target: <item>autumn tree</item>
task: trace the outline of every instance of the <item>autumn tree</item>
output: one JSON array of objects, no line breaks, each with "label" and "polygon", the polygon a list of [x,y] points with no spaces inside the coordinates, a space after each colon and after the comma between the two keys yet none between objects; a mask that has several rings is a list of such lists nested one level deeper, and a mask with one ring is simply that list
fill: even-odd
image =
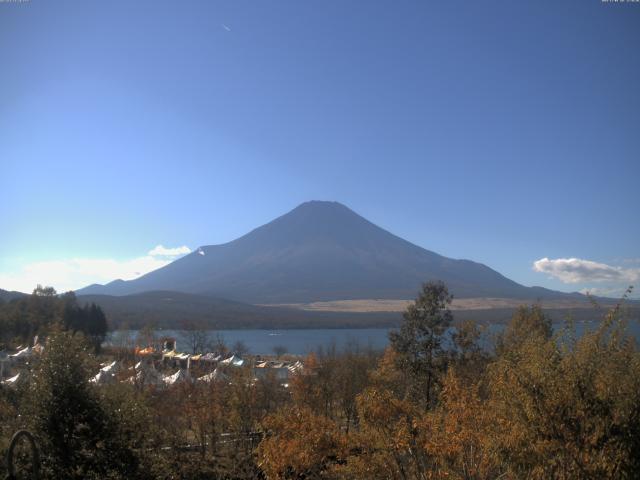
[{"label": "autumn tree", "polygon": [[345,351],[334,360],[333,377],[335,404],[338,407],[341,418],[341,423],[347,434],[357,423],[357,396],[369,385],[369,371],[372,370],[377,359],[373,354],[364,354],[350,346]]},{"label": "autumn tree", "polygon": [[304,362],[305,367],[303,371],[296,374],[291,378],[290,385],[293,402],[297,405],[306,407],[317,413],[328,416],[326,394],[327,386],[322,384],[323,380],[326,376],[326,372],[327,366],[322,364],[315,353],[310,353],[306,358]]},{"label": "autumn tree", "polygon": [[398,479],[425,478],[427,463],[425,452],[420,446],[417,422],[423,409],[408,398],[400,399],[388,390],[371,387],[364,390],[357,398],[357,408],[359,423],[359,430],[353,433],[350,439],[350,454],[346,460],[345,466],[338,469],[349,478],[383,478]]},{"label": "autumn tree", "polygon": [[489,355],[482,347],[480,343],[482,331],[474,321],[470,320],[465,320],[456,325],[452,332],[451,339],[453,347],[451,354],[453,366],[455,365],[458,376],[466,378],[472,383],[478,381],[482,374],[485,367],[489,360]]},{"label": "autumn tree", "polygon": [[481,393],[480,377],[475,377],[474,382],[470,382],[468,377],[464,378],[457,373],[454,368],[450,368],[444,378],[439,405],[433,410],[428,412],[419,420],[420,444],[425,450],[430,460],[429,468],[430,478],[454,480],[475,480],[499,478],[503,471],[492,455],[488,440],[494,419],[491,409],[487,408]]},{"label": "autumn tree", "polygon": [[415,302],[409,305],[403,315],[404,321],[399,330],[390,332],[389,337],[392,348],[398,353],[399,368],[406,369],[411,376],[411,389],[409,393],[416,399],[422,398],[427,408],[434,403],[434,389],[438,376],[445,367],[443,345],[444,335],[452,321],[452,316],[449,306],[453,299],[444,283],[440,282],[428,282],[423,285],[422,290]]},{"label": "autumn tree", "polygon": [[257,450],[258,464],[269,479],[311,479],[332,478],[331,469],[344,456],[345,440],[338,427],[333,421],[324,416],[315,414],[312,410],[306,407],[291,407],[280,411],[265,418],[262,424],[265,436]]},{"label": "autumn tree", "polygon": [[510,351],[514,351],[528,340],[534,338],[539,338],[545,340],[551,339],[553,332],[551,319],[545,314],[540,305],[536,305],[526,306],[524,305],[517,308],[503,333],[499,335],[496,341],[496,351],[498,355],[502,355]]},{"label": "autumn tree", "polygon": [[[547,339],[548,330],[543,327],[538,335],[527,335],[519,329],[518,342],[507,341],[508,351],[489,366],[488,385],[489,398],[487,405],[496,418],[487,434],[492,443],[491,450],[499,454],[499,462],[505,465],[507,475],[518,478],[544,479],[634,478],[640,470],[640,355],[626,330],[617,308],[609,313],[597,329],[585,332],[578,340],[575,335],[559,335]],[[516,315],[513,322],[521,322],[522,318]]]}]

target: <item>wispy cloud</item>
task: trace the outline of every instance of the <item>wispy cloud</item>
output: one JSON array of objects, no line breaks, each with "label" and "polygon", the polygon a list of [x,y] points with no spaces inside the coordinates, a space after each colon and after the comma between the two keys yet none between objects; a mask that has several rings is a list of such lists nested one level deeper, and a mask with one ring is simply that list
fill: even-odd
[{"label": "wispy cloud", "polygon": [[543,258],[534,262],[533,267],[534,271],[545,273],[565,283],[576,284],[574,283],[608,282],[620,283],[627,282],[631,283],[636,282],[640,279],[640,268],[625,268],[577,258],[563,258],[555,259]]},{"label": "wispy cloud", "polygon": [[76,258],[39,261],[26,264],[12,272],[0,272],[0,288],[30,293],[38,284],[53,286],[57,291],[62,292],[78,289],[93,283],[107,283],[116,279],[130,280],[162,267],[179,257],[190,252],[187,246],[168,248],[158,245],[145,255],[131,259],[121,260],[105,258]]},{"label": "wispy cloud", "polygon": [[229,32],[231,32],[232,31],[231,27],[230,27],[225,24],[221,24],[221,27],[225,30]]}]

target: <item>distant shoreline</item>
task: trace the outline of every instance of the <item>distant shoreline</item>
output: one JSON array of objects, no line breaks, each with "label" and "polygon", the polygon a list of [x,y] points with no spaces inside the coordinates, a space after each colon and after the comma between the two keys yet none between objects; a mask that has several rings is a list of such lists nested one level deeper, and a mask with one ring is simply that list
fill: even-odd
[{"label": "distant shoreline", "polygon": [[[351,300],[319,301],[320,302],[301,303],[260,304],[260,306],[270,307],[291,308],[307,311],[365,313],[382,312],[403,312],[413,300],[403,299],[355,299]],[[594,308],[588,300],[565,299],[537,301],[529,299],[489,298],[461,298],[454,299],[451,305],[451,311],[466,310],[491,310],[505,308],[516,308],[521,305],[539,303],[543,308],[554,309],[579,309]],[[598,300],[602,306],[609,306],[615,304],[615,300]]]},{"label": "distant shoreline", "polygon": [[[279,331],[302,330],[360,330],[398,328],[403,321],[401,312],[358,312],[312,311],[298,310],[302,315],[298,317],[285,318],[271,317],[247,319],[237,318],[216,319],[215,315],[198,317],[200,325],[209,330],[232,330]],[[471,320],[481,325],[503,325],[509,322],[517,306],[501,308],[467,309],[452,310],[455,323]],[[610,306],[602,306],[601,310],[591,306],[576,308],[543,308],[544,312],[557,324],[571,317],[577,323],[601,321]],[[180,319],[170,320],[154,321],[147,317],[134,318],[130,316],[125,317],[126,321],[122,321],[120,316],[113,317],[107,312],[111,324],[110,332],[116,331],[122,325],[127,325],[133,329],[139,329],[147,325],[154,325],[157,331],[181,329]],[[630,306],[623,309],[627,317],[640,321],[640,307]]]}]

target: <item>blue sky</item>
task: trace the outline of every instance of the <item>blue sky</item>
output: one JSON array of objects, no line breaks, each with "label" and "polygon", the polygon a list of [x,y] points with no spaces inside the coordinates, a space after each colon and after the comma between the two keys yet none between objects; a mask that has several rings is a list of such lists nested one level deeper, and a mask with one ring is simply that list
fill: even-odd
[{"label": "blue sky", "polygon": [[338,200],[381,226],[417,244],[444,255],[483,262],[518,282],[570,291],[591,288],[614,291],[640,276],[640,223],[638,219],[640,166],[640,4],[596,1],[477,2],[211,1],[78,1],[32,0],[0,5],[0,288],[29,290],[36,280],[62,289],[79,287],[89,280],[104,281],[113,275],[132,276],[163,264],[181,252],[151,251],[158,245],[190,248],[229,241],[310,199]]}]

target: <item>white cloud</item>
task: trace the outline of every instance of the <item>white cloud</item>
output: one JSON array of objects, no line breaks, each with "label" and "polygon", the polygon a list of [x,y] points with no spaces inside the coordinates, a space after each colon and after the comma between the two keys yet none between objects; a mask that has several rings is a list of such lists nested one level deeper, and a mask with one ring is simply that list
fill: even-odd
[{"label": "white cloud", "polygon": [[637,282],[640,278],[640,269],[636,268],[625,268],[587,260],[575,258],[563,258],[555,259],[543,258],[534,262],[533,266],[533,270],[537,272],[545,273],[565,283],[611,282],[620,283],[628,282],[630,283]]},{"label": "white cloud", "polygon": [[126,260],[77,258],[41,261],[26,264],[14,272],[0,272],[0,288],[7,290],[15,290],[30,293],[39,284],[53,287],[59,292],[79,289],[93,283],[99,283],[103,284],[117,279],[130,280],[162,267],[173,261],[176,257],[190,252],[189,247],[165,248],[159,244],[146,255]]},{"label": "white cloud", "polygon": [[190,248],[186,246],[182,246],[173,248],[167,248],[160,244],[158,245],[148,252],[148,255],[153,256],[177,256],[189,254],[191,252]]}]

